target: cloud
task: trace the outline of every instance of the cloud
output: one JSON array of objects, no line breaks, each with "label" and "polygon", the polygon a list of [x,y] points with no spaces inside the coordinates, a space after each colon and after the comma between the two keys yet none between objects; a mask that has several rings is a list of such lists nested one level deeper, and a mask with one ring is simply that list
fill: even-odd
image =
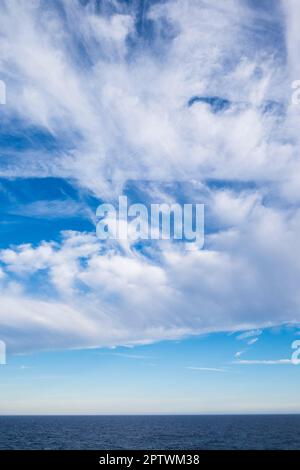
[{"label": "cloud", "polygon": [[128,359],[139,360],[147,360],[154,359],[153,356],[136,354],[122,353],[109,353],[113,356],[115,356]]},{"label": "cloud", "polygon": [[299,6],[297,0],[281,1],[283,10],[285,12],[286,18],[285,17],[287,27],[286,29],[287,55],[289,63],[289,70],[292,77],[299,77],[300,72],[299,61],[297,56],[297,52],[300,46],[300,38],[299,31],[297,26],[300,19]]},{"label": "cloud", "polygon": [[[237,336],[236,339],[241,340],[247,339],[252,337],[255,336],[259,336],[263,333],[262,332],[261,330],[252,330],[245,332]],[[257,340],[257,338],[254,339]],[[249,344],[249,343],[250,342],[246,343]]]},{"label": "cloud", "polygon": [[279,359],[277,360],[243,360],[235,361],[234,364],[249,365],[281,365],[292,364],[292,360],[290,359]]},{"label": "cloud", "polygon": [[226,372],[229,370],[220,368],[202,367],[196,367],[190,366],[186,369],[192,370],[213,372]]},{"label": "cloud", "polygon": [[[0,333],[13,350],[21,350],[142,344],[153,341],[218,331],[248,331],[237,338],[254,342],[261,329],[289,322],[300,323],[298,281],[300,273],[299,150],[299,111],[290,105],[290,78],[297,73],[296,56],[297,47],[296,2],[288,0],[268,11],[237,0],[201,2],[166,1],[149,4],[141,15],[136,2],[108,2],[106,7],[97,8],[98,2],[51,2],[32,0],[6,0],[0,5],[0,75],[7,84],[7,104],[2,114],[4,131],[12,132],[16,125],[23,135],[32,135],[32,145],[6,145],[0,169],[0,175],[7,178],[58,177],[66,179],[86,194],[109,200],[119,196],[128,179],[163,182],[196,181],[198,189],[190,193],[206,203],[207,231],[204,251],[185,252],[180,245],[169,243],[138,247],[134,244],[100,243],[93,233],[65,232],[53,239],[1,249],[0,307]],[[24,214],[52,219],[80,214],[90,216],[89,210],[71,203],[61,208],[61,202],[34,201],[18,209]],[[169,198],[166,190],[151,186],[148,197]],[[47,135],[56,145],[41,144]],[[283,20],[280,7],[287,13]]]},{"label": "cloud", "polygon": [[82,204],[75,201],[69,200],[42,200],[22,205],[22,204],[15,207],[8,209],[8,213],[16,215],[21,215],[26,217],[39,218],[51,220],[52,219],[56,219],[76,217],[94,218],[95,216],[90,209],[86,206]]},{"label": "cloud", "polygon": [[239,357],[247,351],[245,350],[241,350],[243,351],[238,351],[235,353],[235,357]]},{"label": "cloud", "polygon": [[[187,252],[179,246],[166,244],[164,249],[153,258],[131,246],[124,252],[121,247],[112,244],[110,248],[92,234],[76,232],[65,232],[60,242],[43,242],[38,246],[24,245],[1,250],[0,257],[3,273],[2,281],[1,330],[4,339],[9,337],[13,328],[20,349],[31,340],[32,347],[37,344],[34,332],[39,331],[39,338],[48,338],[45,344],[54,347],[60,344],[60,335],[67,338],[66,343],[75,346],[111,346],[123,344],[141,344],[163,339],[174,339],[190,334],[238,330],[253,326],[267,327],[297,320],[294,309],[290,309],[291,315],[287,315],[287,308],[298,291],[297,282],[290,282],[294,277],[294,269],[298,269],[298,257],[286,258],[286,251],[291,247],[292,243],[281,243],[281,231],[277,230],[277,241],[282,250],[275,250],[271,243],[265,244],[264,235],[258,239],[263,245],[264,250],[256,254],[257,246],[249,252],[244,253],[244,242],[239,250],[209,250]],[[274,297],[274,286],[282,284],[282,278],[272,266],[265,266],[266,259],[277,265],[280,259],[281,268],[285,273],[286,289],[275,288],[278,295]],[[250,330],[238,336],[248,339],[259,334],[258,330]],[[262,216],[264,227],[268,220],[265,212]],[[259,225],[255,220],[255,231]],[[261,303],[257,300],[261,298],[265,300]],[[73,311],[75,320],[71,320]]]},{"label": "cloud", "polygon": [[[10,98],[7,109],[29,124],[45,130],[57,139],[68,142],[67,148],[50,155],[26,153],[26,166],[20,154],[15,155],[16,163],[1,171],[23,177],[25,173],[72,177],[82,186],[101,196],[113,191],[116,183],[122,184],[129,178],[143,178],[163,180],[216,178],[247,179],[252,178],[278,180],[286,178],[292,163],[292,147],[275,138],[274,130],[277,126],[277,116],[261,112],[260,105],[270,98],[281,100],[276,82],[285,78],[278,73],[279,58],[265,55],[270,51],[257,48],[257,24],[263,24],[265,18],[262,13],[234,0],[229,1],[221,8],[216,0],[198,5],[191,1],[183,5],[181,1],[158,3],[146,9],[143,21],[146,26],[151,21],[154,37],[142,50],[134,49],[134,60],[128,60],[131,52],[129,45],[137,40],[135,28],[138,13],[133,4],[126,7],[120,2],[111,2],[111,14],[96,14],[96,3],[61,2],[61,9],[32,0],[28,2],[13,0],[5,2],[1,16],[0,27],[3,38],[1,49],[3,59],[0,71],[10,77]],[[216,95],[239,104],[219,115],[212,113],[205,103],[195,103],[191,108],[187,106],[190,98],[200,94],[208,102]],[[283,155],[274,162],[271,154],[276,150]],[[163,33],[170,36],[165,39],[167,49],[163,49]],[[245,33],[245,17],[251,34]],[[278,27],[277,18],[273,18],[274,26]]]},{"label": "cloud", "polygon": [[260,338],[254,338],[250,340],[246,343],[249,345],[252,345],[256,343],[259,339]]}]

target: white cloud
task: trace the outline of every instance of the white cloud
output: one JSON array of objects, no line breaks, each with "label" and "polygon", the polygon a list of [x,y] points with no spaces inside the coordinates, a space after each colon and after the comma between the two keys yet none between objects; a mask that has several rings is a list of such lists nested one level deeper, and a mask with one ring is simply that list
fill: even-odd
[{"label": "white cloud", "polygon": [[[292,235],[295,219],[289,220],[287,236],[285,225],[277,222],[277,239],[265,242],[265,235],[269,221],[268,210],[262,211],[259,207],[257,217],[247,233],[238,233],[234,242],[227,240],[217,248],[213,237],[210,250],[187,252],[175,245],[166,245],[154,261],[131,247],[124,253],[116,246],[109,247],[97,240],[95,235],[72,232],[65,233],[61,243],[44,242],[35,247],[28,245],[2,250],[0,254],[4,276],[2,282],[1,329],[4,340],[12,329],[19,342],[20,350],[31,340],[31,348],[36,346],[36,338],[31,332],[39,331],[39,338],[47,337],[53,347],[60,344],[60,335],[68,337],[67,344],[73,346],[109,346],[147,343],[155,340],[180,338],[184,335],[219,331],[248,330],[239,335],[239,339],[257,338],[261,331],[256,329],[289,322],[299,322],[295,307],[298,301],[298,282],[299,260],[297,256],[289,254],[289,250],[298,243],[297,233]],[[62,317],[63,307],[68,312],[65,321]],[[80,323],[72,320],[72,311],[75,319],[80,317]],[[9,294],[9,287],[13,286],[12,299]],[[39,316],[33,315],[32,311],[39,311]],[[281,266],[280,274],[276,268],[277,264]],[[252,246],[253,235],[257,242]]]},{"label": "white cloud", "polygon": [[[250,338],[254,336],[256,337],[261,335],[262,333],[262,331],[260,330],[251,330],[246,332],[245,332],[237,336],[236,339],[241,340],[247,339]],[[257,340],[257,338],[253,338],[255,339],[256,342]],[[249,344],[249,343],[250,342],[246,343]]]},{"label": "white cloud", "polygon": [[[123,183],[128,177],[155,179],[185,179],[210,177],[248,180],[252,178],[285,181],[295,164],[293,146],[280,139],[276,131],[278,126],[276,116],[262,114],[259,107],[265,99],[281,99],[277,82],[284,86],[284,73],[280,74],[276,58],[265,60],[265,51],[255,48],[256,24],[265,19],[236,0],[231,0],[221,7],[215,0],[200,6],[196,3],[175,1],[154,5],[147,14],[155,23],[158,36],[161,22],[176,35],[163,53],[146,47],[129,62],[126,55],[128,35],[132,35],[136,11],[120,11],[109,17],[96,16],[92,1],[85,7],[76,2],[62,2],[65,13],[64,21],[55,8],[42,8],[37,1],[10,0],[1,14],[0,27],[2,34],[0,71],[10,77],[10,97],[8,109],[19,114],[25,121],[38,126],[43,126],[55,136],[71,143],[72,149],[48,156],[27,154],[26,165],[16,155],[17,163],[1,172],[23,176],[27,174],[48,174],[75,178],[79,184],[100,196],[112,191],[116,182]],[[191,96],[200,94],[225,96],[237,104],[230,111],[217,115],[210,112],[208,107],[198,104],[188,108],[187,103]],[[250,195],[241,207],[241,217],[254,196]],[[245,17],[251,32],[250,38],[245,33]],[[79,40],[86,55],[77,50]],[[281,157],[274,160],[273,155],[280,153]],[[107,179],[113,178],[113,186]]]},{"label": "white cloud", "polygon": [[199,371],[218,372],[226,372],[229,370],[221,368],[202,367],[196,367],[190,366],[186,369]]},{"label": "white cloud", "polygon": [[231,190],[223,190],[219,191],[216,191],[212,194],[211,209],[218,221],[218,223],[224,226],[238,226],[245,223],[249,218],[256,203],[260,203],[261,196],[259,193],[251,192],[245,192],[237,193]]},{"label": "white cloud", "polygon": [[286,15],[286,36],[288,56],[289,64],[290,78],[295,77],[297,80],[300,76],[300,68],[299,64],[298,53],[300,46],[300,35],[298,26],[300,19],[300,15],[299,4],[297,0],[282,0],[281,4],[283,9]]},{"label": "white cloud", "polygon": [[235,353],[235,357],[239,357],[247,351],[243,350],[242,351],[238,351]]},{"label": "white cloud", "polygon": [[25,204],[21,204],[12,208],[8,209],[8,213],[16,215],[19,215],[36,218],[55,219],[67,218],[72,217],[84,217],[92,220],[95,218],[95,214],[87,207],[83,204],[78,202],[66,199],[68,200],[45,200],[35,201],[31,203]]},{"label": "white cloud", "polygon": [[292,360],[290,359],[279,359],[277,360],[241,360],[234,362],[235,364],[248,365],[281,365],[292,364]]},{"label": "white cloud", "polygon": [[246,343],[249,345],[252,345],[256,343],[259,339],[260,338],[254,338],[250,340]]},{"label": "white cloud", "polygon": [[[18,349],[134,344],[215,331],[249,331],[239,335],[240,339],[258,338],[257,329],[289,322],[299,324],[300,226],[299,198],[299,128],[297,111],[290,106],[281,114],[264,109],[268,101],[284,106],[289,103],[290,77],[296,69],[297,33],[295,26],[296,0],[281,4],[287,13],[285,23],[260,9],[256,10],[237,0],[201,2],[173,1],[153,5],[145,15],[151,18],[154,38],[150,48],[145,40],[141,47],[130,48],[138,39],[134,28],[137,12],[119,5],[111,15],[95,15],[95,2],[82,3],[62,1],[63,15],[48,2],[33,0],[8,0],[0,5],[0,71],[9,86],[4,118],[18,117],[24,127],[35,126],[50,133],[61,145],[53,152],[30,149],[8,152],[9,162],[0,166],[0,174],[12,177],[55,176],[69,178],[86,191],[101,198],[119,194],[127,178],[162,180],[197,180],[202,183],[216,231],[206,235],[205,251],[185,252],[178,246],[166,244],[149,257],[138,252],[131,246],[102,245],[90,234],[66,233],[61,242],[40,242],[37,246],[23,245],[1,251],[2,266],[0,319],[1,333]],[[261,43],[259,28],[267,23],[269,33],[281,27],[288,43],[289,59],[285,67],[278,42]],[[197,95],[225,97],[233,103],[229,110],[214,114],[207,104],[198,102],[188,108],[188,99]],[[45,207],[38,201],[22,209],[29,214],[51,217],[59,210],[62,216],[76,213],[76,208]],[[206,179],[231,180],[231,189],[206,188]],[[169,38],[166,43],[161,34],[162,27]],[[245,189],[239,189],[247,182],[254,183]]]}]

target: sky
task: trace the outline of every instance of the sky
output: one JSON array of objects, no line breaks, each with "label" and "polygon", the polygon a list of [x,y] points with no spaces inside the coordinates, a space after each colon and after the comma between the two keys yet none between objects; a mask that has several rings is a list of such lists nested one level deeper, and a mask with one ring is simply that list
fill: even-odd
[{"label": "sky", "polygon": [[[293,81],[300,80],[300,8],[298,0],[162,0],[52,0],[1,0],[0,5],[0,78],[6,89],[6,104],[0,104],[0,340],[6,343],[6,364],[0,365],[0,414],[286,413],[299,411],[300,367],[292,362],[293,343],[300,339],[300,250],[300,191],[299,128],[300,106],[294,99]],[[126,195],[131,203],[197,202],[205,205],[205,246],[186,251],[185,244],[174,241],[99,240],[96,235],[96,209],[102,202],[116,204],[120,195]]]}]

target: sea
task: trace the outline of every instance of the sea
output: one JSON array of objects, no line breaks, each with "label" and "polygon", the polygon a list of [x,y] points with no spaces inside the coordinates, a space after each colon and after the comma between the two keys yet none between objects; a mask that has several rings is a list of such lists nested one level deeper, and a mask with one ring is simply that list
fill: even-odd
[{"label": "sea", "polygon": [[33,449],[40,450],[61,449],[136,450],[223,450],[270,449],[291,450],[300,449],[300,415],[204,415],[182,416],[175,416],[0,416],[0,450],[11,449],[22,450]]}]

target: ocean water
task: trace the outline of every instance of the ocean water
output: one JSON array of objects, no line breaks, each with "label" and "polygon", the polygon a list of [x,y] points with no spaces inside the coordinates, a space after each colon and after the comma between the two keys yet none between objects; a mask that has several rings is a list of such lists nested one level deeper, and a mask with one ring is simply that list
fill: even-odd
[{"label": "ocean water", "polygon": [[103,450],[122,449],[127,450],[140,449],[175,450],[210,449],[300,449],[300,415],[256,415],[238,416],[233,416],[70,416],[18,416],[0,417],[0,449],[99,449]]}]

